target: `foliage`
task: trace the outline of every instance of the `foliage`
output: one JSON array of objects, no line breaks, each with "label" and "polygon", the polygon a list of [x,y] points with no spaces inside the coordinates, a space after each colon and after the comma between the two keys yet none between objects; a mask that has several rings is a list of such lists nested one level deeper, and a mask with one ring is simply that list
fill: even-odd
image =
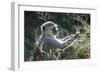
[{"label": "foliage", "polygon": [[[72,13],[63,13],[47,12],[37,12],[29,11],[25,11],[24,14],[25,18],[24,16],[24,22],[25,24],[24,29],[25,27],[24,32],[24,50],[25,48],[24,53],[24,60],[27,61],[34,61],[34,50],[40,45],[37,45],[37,42],[39,37],[41,33],[40,27],[44,22],[48,21],[52,21],[57,24],[58,24],[59,32],[59,37],[61,38],[72,33],[74,33],[78,31],[80,32],[80,37],[79,41],[74,44],[74,45],[70,47],[62,53],[61,54],[61,58],[60,58],[61,60],[66,59],[83,59],[90,58],[90,14],[86,14]],[[43,55],[47,56],[46,54]]]}]

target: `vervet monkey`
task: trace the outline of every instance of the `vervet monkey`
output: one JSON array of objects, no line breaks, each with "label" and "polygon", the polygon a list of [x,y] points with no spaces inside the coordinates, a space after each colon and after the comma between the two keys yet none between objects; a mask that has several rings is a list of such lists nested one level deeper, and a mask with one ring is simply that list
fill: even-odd
[{"label": "vervet monkey", "polygon": [[64,48],[66,48],[70,47],[79,36],[79,32],[75,33],[77,34],[72,34],[68,36],[66,36],[63,38],[58,38],[58,31],[57,24],[55,24],[55,23],[51,21],[49,21],[45,22],[42,26],[41,24],[41,30],[42,32],[39,40],[42,47],[46,45],[50,47],[51,48],[60,49],[64,50]]},{"label": "vervet monkey", "polygon": [[[40,49],[41,52],[43,52],[43,48],[46,46],[48,46],[50,50],[54,50],[59,51],[57,50],[63,51],[67,48],[71,46],[72,44],[73,46],[73,43],[77,40],[79,36],[79,32],[75,33],[77,34],[72,34],[68,36],[66,36],[63,38],[58,38],[58,32],[59,34],[57,24],[55,24],[55,23],[51,21],[49,21],[45,22],[45,23],[41,25],[41,32],[42,32],[39,39]],[[52,53],[53,52],[49,52],[49,55],[51,55]],[[54,53],[53,56],[55,57],[57,56],[54,56]]]}]

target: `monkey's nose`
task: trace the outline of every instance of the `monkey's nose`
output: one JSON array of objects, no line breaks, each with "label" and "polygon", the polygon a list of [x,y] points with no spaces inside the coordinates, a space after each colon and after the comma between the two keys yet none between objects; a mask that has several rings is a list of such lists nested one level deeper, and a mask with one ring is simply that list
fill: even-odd
[{"label": "monkey's nose", "polygon": [[57,33],[57,30],[54,28],[52,29],[54,33]]}]

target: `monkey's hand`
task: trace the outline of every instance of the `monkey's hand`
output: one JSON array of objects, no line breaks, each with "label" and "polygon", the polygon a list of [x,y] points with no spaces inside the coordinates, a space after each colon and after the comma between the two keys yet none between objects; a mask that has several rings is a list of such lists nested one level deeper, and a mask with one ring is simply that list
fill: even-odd
[{"label": "monkey's hand", "polygon": [[74,44],[79,38],[80,37],[79,34],[81,33],[77,32],[75,33],[77,34],[74,34],[64,42],[64,44],[66,47],[64,48],[67,48]]},{"label": "monkey's hand", "polygon": [[80,32],[76,32],[75,38],[78,39],[80,38]]}]

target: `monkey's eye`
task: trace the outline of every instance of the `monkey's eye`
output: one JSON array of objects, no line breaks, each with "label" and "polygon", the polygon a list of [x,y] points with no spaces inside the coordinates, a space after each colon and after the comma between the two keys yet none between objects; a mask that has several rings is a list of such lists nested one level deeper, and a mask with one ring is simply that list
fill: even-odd
[{"label": "monkey's eye", "polygon": [[55,34],[57,32],[56,28],[52,28],[52,30]]},{"label": "monkey's eye", "polygon": [[52,30],[56,30],[54,26],[52,29]]}]

